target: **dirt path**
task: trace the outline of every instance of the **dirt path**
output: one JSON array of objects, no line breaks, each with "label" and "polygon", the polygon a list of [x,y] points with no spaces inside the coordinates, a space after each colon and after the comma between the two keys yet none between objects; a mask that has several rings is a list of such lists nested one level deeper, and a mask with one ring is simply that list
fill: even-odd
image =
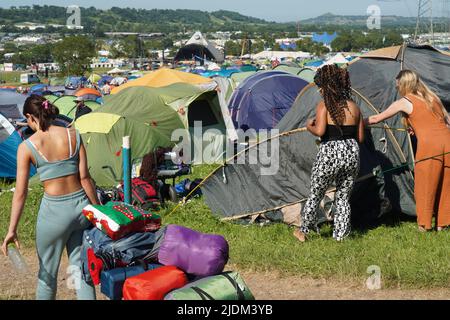
[{"label": "dirt path", "polygon": [[[349,299],[353,300],[364,299],[374,300],[379,299],[437,299],[441,300],[450,299],[450,288],[411,290],[390,289],[372,290],[364,289],[363,283],[342,283],[325,279],[321,280],[295,276],[283,277],[274,273],[256,272],[245,270],[239,270],[231,266],[226,269],[238,270],[255,296],[259,300],[303,300],[316,299],[320,300],[337,299]],[[22,276],[16,274],[8,258],[0,254],[0,299],[34,299],[35,288],[38,265],[34,250],[25,250],[23,254],[32,272],[30,275]],[[68,261],[64,255],[58,281],[58,299],[75,299],[75,292],[67,288],[67,276],[65,272]],[[97,288],[97,297],[101,300],[106,299]]]}]

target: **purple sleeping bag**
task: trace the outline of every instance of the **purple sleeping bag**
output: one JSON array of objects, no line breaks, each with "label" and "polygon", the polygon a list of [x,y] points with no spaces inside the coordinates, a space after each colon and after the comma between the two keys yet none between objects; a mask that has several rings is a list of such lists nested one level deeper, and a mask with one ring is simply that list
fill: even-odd
[{"label": "purple sleeping bag", "polygon": [[168,225],[165,236],[158,253],[158,262],[164,265],[173,265],[179,268],[185,272],[200,277],[205,277],[220,274],[223,270],[228,260],[229,254],[229,247],[227,242],[224,237],[220,235],[204,234],[182,226],[174,225]]}]

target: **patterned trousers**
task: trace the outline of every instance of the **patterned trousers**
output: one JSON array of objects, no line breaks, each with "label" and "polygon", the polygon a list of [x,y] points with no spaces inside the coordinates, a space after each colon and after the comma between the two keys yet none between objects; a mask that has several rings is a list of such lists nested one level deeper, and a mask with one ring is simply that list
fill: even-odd
[{"label": "patterned trousers", "polygon": [[317,209],[326,192],[334,182],[336,186],[336,190],[334,204],[334,225],[333,238],[339,241],[343,240],[350,232],[350,217],[351,213],[350,202],[350,195],[359,171],[360,162],[359,155],[359,145],[355,139],[346,139],[348,140],[330,141],[321,143],[317,157],[312,169],[310,195],[301,213],[301,224],[300,231],[306,234],[309,233],[310,228],[317,228]]}]

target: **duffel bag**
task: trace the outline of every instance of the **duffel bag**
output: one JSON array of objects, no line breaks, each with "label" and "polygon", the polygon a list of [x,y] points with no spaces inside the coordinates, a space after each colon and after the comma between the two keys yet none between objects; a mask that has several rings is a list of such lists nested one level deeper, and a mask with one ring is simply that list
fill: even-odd
[{"label": "duffel bag", "polygon": [[164,300],[254,300],[254,296],[239,274],[236,272],[226,272],[219,275],[207,277],[190,283],[184,287],[173,291],[167,294],[164,298]]},{"label": "duffel bag", "polygon": [[122,300],[122,295],[123,287],[126,279],[143,273],[147,271],[162,267],[162,265],[158,264],[148,264],[145,269],[144,266],[137,266],[113,269],[111,270],[101,272],[101,292],[105,295],[112,300]]},{"label": "duffel bag", "polygon": [[126,279],[123,288],[123,296],[124,300],[162,300],[167,293],[171,291],[185,286],[188,282],[186,274],[175,266],[165,266],[152,270],[130,278]]},{"label": "duffel bag", "polygon": [[222,272],[228,260],[229,254],[229,247],[227,242],[224,237],[220,235],[206,234],[201,233],[182,226],[174,225],[168,225],[166,231],[165,236],[158,253],[158,262],[164,265],[174,265],[189,274],[201,277],[216,275]]},{"label": "duffel bag", "polygon": [[161,219],[159,215],[151,213],[137,207],[120,202],[109,202],[105,205],[88,205],[82,211],[84,216],[95,226],[109,236],[112,240],[116,240],[134,232],[146,232],[155,231],[159,229],[161,225]]}]

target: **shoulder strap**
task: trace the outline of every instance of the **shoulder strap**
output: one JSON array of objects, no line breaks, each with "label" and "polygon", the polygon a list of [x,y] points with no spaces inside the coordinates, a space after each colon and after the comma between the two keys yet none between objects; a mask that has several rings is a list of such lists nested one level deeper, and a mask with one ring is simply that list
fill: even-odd
[{"label": "shoulder strap", "polygon": [[25,143],[32,153],[33,157],[35,158],[36,166],[40,166],[40,164],[44,161],[46,161],[46,158],[41,154],[33,143],[28,139],[27,139],[23,141],[25,142]]},{"label": "shoulder strap", "polygon": [[79,152],[79,151],[81,144],[81,139],[80,134],[78,130],[75,130],[76,134],[76,148],[74,152],[74,154],[78,152]]},{"label": "shoulder strap", "polygon": [[69,128],[65,129],[67,130],[68,139],[69,149],[69,158],[72,157],[73,151],[72,147],[71,134]]},{"label": "shoulder strap", "polygon": [[226,272],[221,275],[223,276],[230,281],[233,286],[236,290],[238,296],[238,300],[245,300],[245,296],[243,292],[239,286],[239,285],[234,279],[229,276],[229,272]]},{"label": "shoulder strap", "polygon": [[203,300],[215,300],[212,296],[203,290],[195,286],[191,287],[201,298]]}]

